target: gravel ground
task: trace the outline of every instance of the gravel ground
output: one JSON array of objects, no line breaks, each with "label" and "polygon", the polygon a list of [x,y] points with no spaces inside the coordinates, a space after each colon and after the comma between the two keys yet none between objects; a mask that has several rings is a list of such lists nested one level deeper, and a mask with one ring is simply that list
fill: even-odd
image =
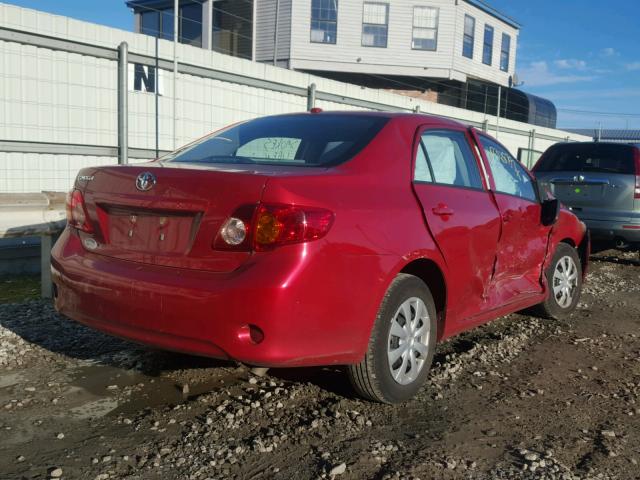
[{"label": "gravel ground", "polygon": [[411,402],[398,406],[371,404],[354,397],[339,368],[272,370],[263,378],[254,377],[244,366],[156,351],[96,333],[57,315],[48,302],[38,301],[0,305],[0,478],[79,478],[83,479],[146,478],[179,479],[362,479],[640,479],[640,270],[636,254],[608,251],[595,256],[579,310],[568,321],[556,322],[514,314],[440,344],[428,386]]}]

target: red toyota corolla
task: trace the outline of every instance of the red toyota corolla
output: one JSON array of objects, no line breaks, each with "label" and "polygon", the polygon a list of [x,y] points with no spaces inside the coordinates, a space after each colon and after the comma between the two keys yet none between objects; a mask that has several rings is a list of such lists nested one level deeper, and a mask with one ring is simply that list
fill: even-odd
[{"label": "red toyota corolla", "polygon": [[536,306],[541,313],[556,318],[572,313],[578,301],[590,245],[584,224],[552,199],[542,198],[530,173],[490,136],[455,122],[418,114],[319,112],[259,118],[226,128],[157,161],[140,165],[88,168],[80,171],[68,203],[68,226],[52,251],[56,307],[64,314],[96,329],[160,348],[240,361],[253,366],[278,367],[344,364],[356,391],[370,399],[392,403],[409,399],[426,380],[437,341],[509,313]]}]

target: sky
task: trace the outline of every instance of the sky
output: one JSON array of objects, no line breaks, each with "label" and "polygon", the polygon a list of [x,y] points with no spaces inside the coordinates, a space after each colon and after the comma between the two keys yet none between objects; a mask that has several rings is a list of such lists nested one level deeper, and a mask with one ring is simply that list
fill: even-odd
[{"label": "sky", "polygon": [[[558,109],[558,126],[565,128],[640,128],[640,0],[609,0],[605,2],[592,0],[487,0],[488,4],[522,24],[517,53],[517,73],[523,90],[552,100]],[[133,17],[123,0],[1,0],[13,4],[132,31]]]},{"label": "sky", "polygon": [[[562,127],[597,128],[601,121],[602,128],[640,128],[640,0],[610,0],[606,1],[586,0],[488,0],[489,4],[522,24],[517,54],[517,71],[520,81],[524,81],[523,90],[552,100],[558,109],[558,125]],[[592,114],[583,112],[614,112],[613,116]]]}]

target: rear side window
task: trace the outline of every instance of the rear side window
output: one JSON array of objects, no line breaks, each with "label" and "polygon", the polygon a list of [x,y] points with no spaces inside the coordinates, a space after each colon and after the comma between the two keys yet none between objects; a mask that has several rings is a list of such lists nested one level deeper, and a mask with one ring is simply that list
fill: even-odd
[{"label": "rear side window", "polygon": [[563,171],[578,172],[589,172],[623,174],[635,174],[634,150],[630,145],[593,144],[562,144],[550,147],[535,168],[535,172],[559,172]]},{"label": "rear side window", "polygon": [[323,167],[337,165],[350,159],[366,146],[384,126],[389,119],[383,117],[360,115],[311,114],[307,115],[287,115],[259,118],[236,125],[215,133],[166,156],[161,160],[172,162],[222,164],[266,164]]},{"label": "rear side window", "polygon": [[414,175],[415,181],[432,182],[440,184],[455,186],[482,189],[482,183],[477,163],[464,133],[456,131],[430,131],[423,132],[418,150]]}]

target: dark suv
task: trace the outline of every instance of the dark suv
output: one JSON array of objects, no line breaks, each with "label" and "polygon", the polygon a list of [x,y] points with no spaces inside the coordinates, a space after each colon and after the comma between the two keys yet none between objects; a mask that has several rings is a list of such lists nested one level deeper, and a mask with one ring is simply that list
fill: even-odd
[{"label": "dark suv", "polygon": [[533,171],[542,186],[549,188],[553,195],[572,210],[590,229],[594,238],[615,240],[617,247],[640,243],[640,144],[592,143],[569,143],[557,144],[549,148],[534,167]]}]

